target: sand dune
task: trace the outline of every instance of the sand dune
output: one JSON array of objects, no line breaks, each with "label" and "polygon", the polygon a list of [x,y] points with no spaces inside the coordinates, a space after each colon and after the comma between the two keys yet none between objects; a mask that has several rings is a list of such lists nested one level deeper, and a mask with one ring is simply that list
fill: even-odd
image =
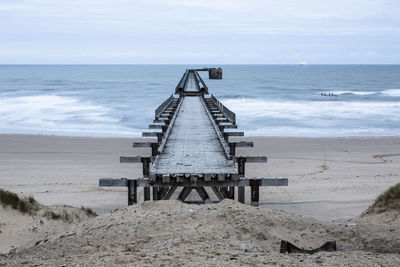
[{"label": "sand dune", "polygon": [[[122,209],[67,227],[63,230],[55,233],[50,233],[34,246],[0,257],[0,263],[14,265],[34,265],[38,264],[48,266],[64,265],[97,266],[124,265],[141,266],[174,266],[183,265],[187,266],[278,265],[298,265],[311,266],[315,265],[340,266],[346,265],[357,266],[378,265],[395,266],[400,264],[399,219],[391,220],[388,225],[383,225],[380,217],[365,217],[343,223],[323,223],[311,218],[266,208],[256,208],[229,200],[225,200],[219,204],[197,205],[190,205],[175,201],[166,201],[150,202]],[[311,255],[305,254],[279,254],[280,240],[286,240],[304,248],[317,247],[330,240],[337,240],[338,252],[322,252]],[[376,250],[393,253],[380,254],[373,251]]]},{"label": "sand dune", "polygon": [[39,205],[38,210],[31,214],[27,213],[22,213],[18,210],[14,209],[9,206],[3,206],[0,201],[0,253],[5,253],[32,246],[37,242],[43,239],[47,236],[63,230],[68,226],[74,223],[78,223],[91,217],[84,209],[60,205],[48,206]]}]

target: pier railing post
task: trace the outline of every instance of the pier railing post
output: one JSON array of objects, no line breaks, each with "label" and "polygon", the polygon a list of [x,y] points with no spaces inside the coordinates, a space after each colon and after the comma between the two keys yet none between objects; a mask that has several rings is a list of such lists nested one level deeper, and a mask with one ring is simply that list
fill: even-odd
[{"label": "pier railing post", "polygon": [[229,143],[230,150],[230,154],[233,156],[235,156],[236,147],[236,143],[234,142],[230,142],[232,143]]},{"label": "pier railing post", "polygon": [[152,151],[152,155],[153,157],[157,155],[158,154],[158,150],[159,144],[157,143],[152,143],[151,146]]}]

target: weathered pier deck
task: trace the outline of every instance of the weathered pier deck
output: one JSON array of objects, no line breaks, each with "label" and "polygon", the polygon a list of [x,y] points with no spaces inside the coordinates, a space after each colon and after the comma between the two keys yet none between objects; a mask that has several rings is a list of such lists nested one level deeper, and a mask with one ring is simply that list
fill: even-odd
[{"label": "weathered pier deck", "polygon": [[286,186],[289,181],[285,178],[245,178],[245,163],[266,162],[267,157],[236,156],[236,147],[253,147],[253,142],[230,142],[229,136],[243,136],[243,132],[231,131],[237,127],[235,114],[227,108],[212,95],[208,95],[208,88],[196,70],[191,69],[186,71],[175,89],[175,98],[173,94],[156,109],[154,123],[148,126],[153,132],[143,132],[143,137],[150,137],[158,139],[155,141],[134,143],[132,147],[152,147],[152,157],[129,156],[120,158],[121,163],[143,163],[143,178],[104,178],[99,181],[99,186],[128,186],[128,204],[137,203],[137,187],[144,187],[144,201],[150,200],[150,187],[153,192],[153,200],[170,199],[178,187],[183,188],[177,198],[184,202],[192,190],[197,191],[203,203],[211,202],[211,198],[205,187],[209,187],[218,199],[228,198],[235,199],[235,187],[237,187],[238,201],[245,203],[245,186],[251,186],[250,201],[252,205],[259,205],[259,186]]}]

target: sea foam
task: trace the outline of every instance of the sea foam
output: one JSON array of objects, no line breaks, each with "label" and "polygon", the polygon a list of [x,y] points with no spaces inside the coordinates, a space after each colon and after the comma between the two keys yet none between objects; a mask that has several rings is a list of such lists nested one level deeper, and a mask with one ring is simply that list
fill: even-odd
[{"label": "sea foam", "polygon": [[34,96],[10,97],[0,98],[0,116],[2,119],[0,122],[0,132],[5,133],[34,133],[75,135],[104,136],[138,136],[140,131],[119,125],[119,119],[110,116],[111,110],[106,107],[83,101],[68,96],[48,95],[36,95]]},{"label": "sea foam", "polygon": [[[271,101],[259,99],[244,99],[223,99],[222,102],[229,108],[236,112],[238,119],[239,127],[246,129],[246,135],[292,136],[371,136],[376,135],[381,136],[396,135],[400,134],[400,102],[356,102],[334,101]],[[260,120],[267,123],[260,124]]]},{"label": "sea foam", "polygon": [[400,97],[400,89],[390,89],[382,91],[382,94],[389,96],[396,97]]},{"label": "sea foam", "polygon": [[391,118],[396,120],[400,120],[400,103],[396,102],[355,102],[333,101],[270,101],[258,99],[225,99],[222,101],[227,107],[233,109],[239,116],[251,117],[255,118],[260,117],[265,117],[288,118],[300,120],[306,117],[314,117],[323,118],[324,116],[328,117],[351,118],[359,118],[363,116],[381,116],[386,119]]}]

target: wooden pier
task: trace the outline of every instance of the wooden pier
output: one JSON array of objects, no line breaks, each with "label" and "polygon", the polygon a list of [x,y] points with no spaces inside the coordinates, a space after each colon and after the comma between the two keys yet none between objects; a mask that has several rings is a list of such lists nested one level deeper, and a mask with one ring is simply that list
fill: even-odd
[{"label": "wooden pier", "polygon": [[[229,136],[243,136],[244,132],[234,131],[237,127],[235,114],[227,108],[212,95],[209,95],[207,86],[198,73],[203,70],[187,69],[175,89],[175,95],[172,95],[156,109],[154,123],[149,125],[150,132],[143,132],[142,136],[154,139],[154,141],[132,143],[134,148],[147,146],[152,150],[151,157],[132,156],[124,156],[120,158],[120,163],[141,163],[143,167],[143,177],[137,178],[103,178],[99,180],[99,186],[128,186],[128,206],[138,202],[137,195],[138,187],[143,187],[144,202],[150,200],[152,191],[152,200],[169,200],[178,188],[181,190],[176,198],[184,202],[193,190],[197,192],[201,200],[196,203],[211,203],[210,192],[214,194],[219,201],[225,198],[235,199],[235,188],[237,188],[237,200],[245,204],[245,187],[250,186],[250,203],[257,207],[259,200],[259,186],[288,186],[288,178],[245,178],[245,163],[266,163],[268,157],[236,156],[236,147],[253,147],[253,142],[231,142]],[[210,188],[209,193],[205,188]]]}]

